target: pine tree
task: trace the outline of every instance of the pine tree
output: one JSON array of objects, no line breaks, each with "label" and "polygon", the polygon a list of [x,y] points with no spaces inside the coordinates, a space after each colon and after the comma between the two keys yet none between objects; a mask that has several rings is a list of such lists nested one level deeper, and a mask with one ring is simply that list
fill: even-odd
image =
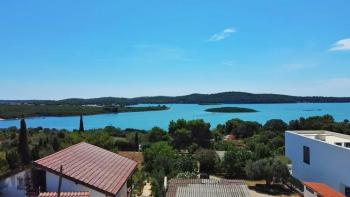
[{"label": "pine tree", "polygon": [[18,143],[18,153],[20,157],[22,164],[28,164],[30,161],[29,149],[28,142],[27,130],[26,123],[23,117],[20,122],[20,127]]},{"label": "pine tree", "polygon": [[79,131],[82,131],[80,132],[84,131],[83,117],[82,113],[80,116],[80,122]]}]

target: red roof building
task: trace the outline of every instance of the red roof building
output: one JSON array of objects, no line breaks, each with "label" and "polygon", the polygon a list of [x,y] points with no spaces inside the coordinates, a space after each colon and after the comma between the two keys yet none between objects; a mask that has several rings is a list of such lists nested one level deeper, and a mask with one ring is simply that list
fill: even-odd
[{"label": "red roof building", "polygon": [[127,194],[127,188],[126,183],[128,179],[133,173],[137,166],[137,162],[101,148],[84,142],[81,142],[48,156],[34,162],[35,166],[46,171],[46,191],[57,191],[58,181],[61,164],[63,169],[62,174],[63,179],[61,192],[89,191],[91,196],[114,196],[118,194],[118,196],[125,196],[120,194],[120,192]]},{"label": "red roof building", "polygon": [[236,139],[236,136],[231,134],[227,134],[229,135],[224,136],[224,140],[227,141],[232,141]]},{"label": "red roof building", "polygon": [[[90,197],[89,192],[61,192],[60,195],[60,197]],[[56,192],[43,192],[45,193],[40,193],[38,197],[57,197],[58,195],[58,193]]]},{"label": "red roof building", "polygon": [[304,196],[308,196],[327,197],[345,197],[345,195],[341,194],[342,193],[336,191],[330,187],[325,184],[321,183],[313,182],[304,182],[305,187],[304,190]]}]

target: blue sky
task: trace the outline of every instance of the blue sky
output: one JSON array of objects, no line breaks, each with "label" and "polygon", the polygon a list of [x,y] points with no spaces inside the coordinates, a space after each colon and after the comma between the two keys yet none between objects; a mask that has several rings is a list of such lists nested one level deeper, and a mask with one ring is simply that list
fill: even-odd
[{"label": "blue sky", "polygon": [[173,1],[155,0],[139,1],[70,1],[66,0],[54,1],[12,1],[0,1],[0,99],[60,99],[70,97],[80,97],[121,96],[125,97],[161,95],[182,95],[192,93],[212,93],[224,91],[241,91],[257,93],[277,93],[298,95],[350,96],[350,1],[331,0],[327,1],[312,0],[236,1],[203,1],[179,0]]}]

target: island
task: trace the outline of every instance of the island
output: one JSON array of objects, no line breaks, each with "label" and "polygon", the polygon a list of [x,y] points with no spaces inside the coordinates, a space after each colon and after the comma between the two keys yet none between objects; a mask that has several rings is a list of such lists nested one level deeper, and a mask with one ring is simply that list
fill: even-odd
[{"label": "island", "polygon": [[121,105],[111,106],[89,105],[56,105],[34,104],[0,104],[0,119],[12,119],[24,117],[29,117],[52,116],[71,116],[83,114],[84,115],[90,115],[112,113],[140,112],[147,111],[154,111],[167,110],[170,108],[164,105],[146,106],[127,106]]},{"label": "island", "polygon": [[249,113],[254,112],[259,112],[256,110],[248,108],[236,107],[220,107],[218,108],[210,108],[205,110],[205,111],[210,112],[227,113],[242,113],[251,112]]},{"label": "island", "polygon": [[350,103],[350,97],[333,97],[311,96],[298,96],[275,94],[256,94],[244,92],[220,92],[222,93],[206,94],[192,94],[180,96],[149,96],[129,98],[119,97],[110,97],[88,98],[87,99],[81,98],[69,98],[61,100],[0,100],[0,104],[24,104],[67,105],[124,105],[147,104],[199,104],[203,105],[224,104],[254,104],[291,103]]}]

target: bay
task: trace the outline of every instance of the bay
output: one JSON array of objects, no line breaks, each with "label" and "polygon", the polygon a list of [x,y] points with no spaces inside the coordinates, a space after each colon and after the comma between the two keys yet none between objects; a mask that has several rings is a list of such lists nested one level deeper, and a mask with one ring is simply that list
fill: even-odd
[{"label": "bay", "polygon": [[[338,121],[342,121],[345,119],[350,119],[350,103],[297,103],[293,104],[233,104],[211,105],[183,104],[166,104],[171,109],[163,111],[134,112],[128,113],[124,113],[104,114],[84,116],[84,125],[86,129],[98,128],[102,128],[106,126],[113,126],[123,128],[131,128],[148,130],[155,126],[167,129],[168,125],[171,120],[176,120],[182,118],[187,120],[196,119],[203,119],[211,124],[211,127],[215,127],[218,123],[225,123],[228,119],[238,118],[245,120],[256,121],[263,124],[270,119],[281,119],[287,122],[302,117],[308,117],[312,116],[330,114]],[[69,116],[65,117],[41,117],[27,118],[26,121],[28,127],[38,127],[64,129],[72,130],[79,128],[79,116]],[[254,109],[259,112],[254,113],[220,113],[206,112],[205,109],[212,108],[215,107],[241,107]],[[0,128],[6,128],[12,126],[19,126],[19,120],[0,120]],[[149,106],[149,104],[141,104],[137,106]]]}]

